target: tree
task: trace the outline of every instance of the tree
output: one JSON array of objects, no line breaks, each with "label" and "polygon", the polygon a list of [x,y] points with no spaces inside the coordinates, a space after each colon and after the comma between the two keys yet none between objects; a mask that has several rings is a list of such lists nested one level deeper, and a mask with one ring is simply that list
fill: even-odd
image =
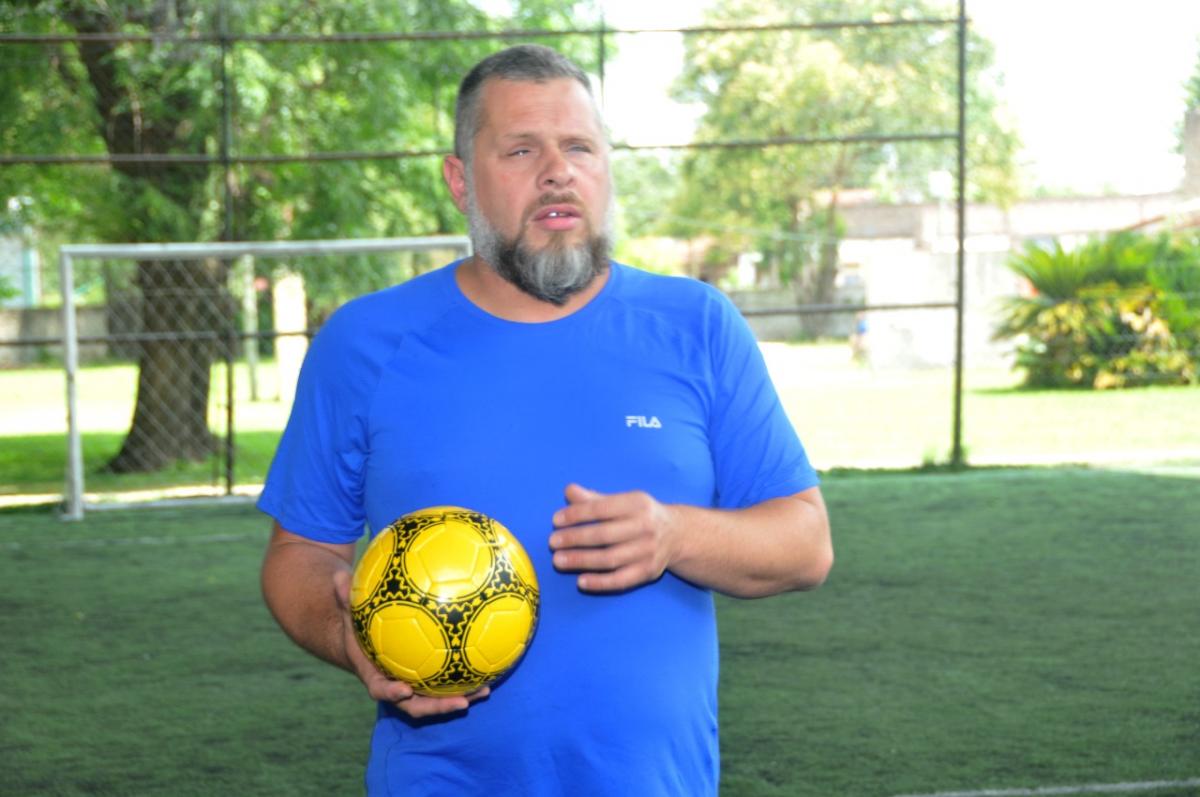
[{"label": "tree", "polygon": [[[704,141],[797,137],[828,137],[955,130],[957,114],[957,53],[953,26],[911,26],[873,28],[710,32],[687,39],[685,68],[673,92],[679,100],[706,104],[695,138]],[[832,301],[841,223],[838,211],[845,189],[873,187],[886,198],[926,195],[929,172],[954,167],[952,144],[907,143],[717,148],[691,151],[682,164],[683,188],[676,203],[676,215],[711,223],[715,229],[743,229],[743,234],[719,233],[722,246],[730,252],[758,249],[778,282],[795,284],[799,297],[814,302]],[[1000,122],[989,67],[993,56],[986,42],[969,36],[969,82],[968,172],[972,197],[1006,199],[1015,193],[1013,161],[1017,138]],[[719,0],[706,15],[705,26],[766,25],[892,18],[949,17],[944,5],[927,0],[788,0],[770,5],[743,0]]]},{"label": "tree", "polygon": [[[227,51],[197,38],[218,32],[303,33],[482,30],[573,23],[589,13],[589,4],[523,0],[511,3],[511,16],[493,19],[466,0],[349,1],[332,5],[295,0],[237,4],[220,0],[108,0],[20,0],[0,6],[0,30],[88,35],[77,44],[4,46],[6,80],[0,81],[1,141],[5,152],[214,156],[223,149],[222,116],[231,116],[234,152],[271,155],[356,149],[380,151],[448,151],[457,81],[470,64],[498,46],[494,40],[295,44],[239,42]],[[205,164],[115,162],[103,168],[20,166],[0,172],[0,195],[31,194],[36,226],[78,239],[124,242],[420,235],[459,231],[464,226],[441,186],[437,158],[340,162],[259,164],[224,170]],[[138,262],[131,300],[139,306],[144,340],[139,357],[137,400],[129,433],[108,468],[117,472],[156,470],[179,458],[204,459],[213,449],[207,418],[210,368],[233,332],[234,309],[227,286],[229,263]],[[337,296],[369,286],[349,275],[340,284],[315,286]],[[133,43],[106,38],[123,32],[165,37]],[[228,227],[222,210],[227,190],[233,212]],[[566,49],[591,53],[588,42],[571,42]],[[222,90],[222,74],[229,79],[228,108]]]},{"label": "tree", "polygon": [[[1187,137],[1189,133],[1188,117],[1193,114],[1200,114],[1200,55],[1198,55],[1194,69],[1192,73],[1183,85],[1185,105],[1185,111],[1184,118],[1180,119],[1176,125],[1177,151],[1186,154],[1188,150],[1188,144]],[[1196,40],[1200,45],[1200,37]],[[1196,136],[1200,133],[1192,133]]]},{"label": "tree", "polygon": [[1186,107],[1189,109],[1200,108],[1200,55],[1198,55],[1195,67],[1192,74],[1184,85]]}]

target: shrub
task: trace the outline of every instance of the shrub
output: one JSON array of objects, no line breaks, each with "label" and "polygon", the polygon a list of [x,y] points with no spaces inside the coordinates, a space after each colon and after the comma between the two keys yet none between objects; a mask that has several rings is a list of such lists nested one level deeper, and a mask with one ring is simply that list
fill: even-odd
[{"label": "shrub", "polygon": [[1028,281],[1034,295],[1009,299],[995,338],[1017,340],[1017,367],[1025,371],[1025,385],[1032,387],[1082,386],[1100,389],[1155,384],[1196,384],[1200,344],[1200,248],[1195,241],[1163,235],[1151,237],[1128,232],[1090,241],[1072,252],[1057,242],[1049,249],[1030,246],[1010,259],[1009,266]]}]

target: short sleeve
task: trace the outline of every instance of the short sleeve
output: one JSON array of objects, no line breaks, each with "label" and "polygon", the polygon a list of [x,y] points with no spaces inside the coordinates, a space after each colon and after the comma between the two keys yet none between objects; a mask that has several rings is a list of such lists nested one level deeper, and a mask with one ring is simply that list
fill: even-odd
[{"label": "short sleeve", "polygon": [[378,372],[364,348],[363,336],[344,307],[327,322],[313,341],[302,365],[293,407],[256,506],[276,519],[286,530],[322,542],[343,543],[356,541],[364,532],[365,518],[363,487],[367,450],[366,413]]},{"label": "short sleeve", "polygon": [[794,494],[817,485],[819,479],[780,401],[753,333],[740,313],[726,297],[719,295],[714,310],[715,318],[710,324],[713,379],[713,402],[710,414],[710,437],[717,481],[717,505],[722,508],[741,508],[770,499]]}]

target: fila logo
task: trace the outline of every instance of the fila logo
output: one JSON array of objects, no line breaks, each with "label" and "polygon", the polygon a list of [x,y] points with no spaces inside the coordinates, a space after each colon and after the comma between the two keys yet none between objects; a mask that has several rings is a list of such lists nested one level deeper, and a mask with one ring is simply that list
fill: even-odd
[{"label": "fila logo", "polygon": [[638,415],[629,415],[625,417],[626,428],[635,427],[649,429],[662,429],[662,424],[656,416],[649,417]]}]

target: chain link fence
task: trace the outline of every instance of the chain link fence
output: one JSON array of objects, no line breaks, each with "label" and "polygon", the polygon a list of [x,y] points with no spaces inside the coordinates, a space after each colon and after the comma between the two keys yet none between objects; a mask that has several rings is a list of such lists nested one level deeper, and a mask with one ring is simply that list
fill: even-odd
[{"label": "chain link fence", "polygon": [[[308,339],[334,309],[352,296],[389,286],[467,253],[470,245],[463,237],[437,236],[421,238],[256,243],[64,246],[60,272],[63,306],[61,337],[28,339],[22,343],[60,349],[66,380],[66,431],[61,438],[68,476],[62,492],[67,516],[79,517],[85,505],[119,504],[143,496],[232,495],[238,488],[261,481],[287,414]],[[62,394],[22,395],[10,404],[3,435],[20,435],[23,419],[52,401],[62,406]],[[19,492],[20,485],[0,485],[3,492]]]},{"label": "chain link fence", "polygon": [[[47,361],[0,369],[0,448],[10,453],[0,460],[0,502],[60,501],[71,512],[143,499],[254,494],[261,482],[290,409],[291,392],[309,337],[338,305],[355,295],[402,281],[463,254],[465,239],[385,242],[402,251],[361,253],[243,250],[304,244],[230,244],[152,247],[155,256],[120,254],[120,247],[67,247],[62,281],[81,300],[58,317],[74,319],[75,333],[0,338],[0,351],[39,351]],[[1048,323],[1069,312],[1070,305],[1020,293],[969,302],[962,404],[965,457],[971,465],[1070,463],[1200,463],[1200,394],[1195,373],[1200,354],[1195,334],[1169,334],[1162,308],[1200,308],[1200,293],[1166,292],[1153,303],[1132,304],[1127,290],[1089,299],[1115,309],[1116,324],[1060,329],[1081,356],[1120,362],[1139,354],[1172,368],[1140,368],[1137,388],[1103,389],[1107,385],[1023,387],[1031,371],[1014,368],[1019,351],[1045,348],[1032,333],[1001,342],[990,338],[1014,302]],[[950,461],[956,385],[954,362],[955,305],[951,302],[872,304],[867,293],[842,306],[743,310],[759,334],[777,388],[816,465],[824,470],[943,466]],[[841,332],[834,338],[798,340],[801,315],[825,314]],[[309,242],[314,247],[384,246],[381,242]],[[63,466],[76,476],[62,481]]]},{"label": "chain link fence", "polygon": [[[404,185],[432,195],[441,189],[433,159],[441,154],[451,125],[449,63],[468,64],[500,40],[574,42],[604,81],[609,43],[643,37],[718,35],[891,36],[908,30],[940,32],[954,46],[957,114],[942,115],[936,128],[957,117],[957,129],[897,130],[842,136],[791,130],[777,137],[617,144],[617,155],[695,150],[742,152],[783,147],[922,147],[944,150],[936,165],[947,170],[953,148],[955,187],[911,235],[894,226],[895,207],[850,229],[883,231],[851,253],[844,244],[836,271],[843,284],[832,303],[820,305],[785,289],[768,298],[734,297],[758,331],[778,389],[815,462],[822,469],[1001,463],[1200,460],[1200,400],[1195,386],[1196,340],[1178,333],[1196,313],[1195,292],[1182,285],[1161,288],[1154,305],[1118,300],[1098,328],[1060,317],[1004,267],[1014,234],[1000,251],[967,253],[965,198],[966,12],[960,1],[957,17],[735,26],[721,29],[518,31],[275,33],[240,28],[247,6],[218,3],[214,30],[92,33],[1,33],[0,50],[11,67],[43,69],[67,44],[122,45],[187,62],[207,48],[214,79],[203,109],[220,151],[5,152],[0,165],[32,175],[72,169],[83,207],[88,187],[116,177],[175,169],[206,188],[204,211],[230,240],[254,213],[277,209],[279,229],[289,229],[299,213],[308,237],[338,235],[353,217],[372,214],[403,220],[398,229],[446,229],[443,219],[422,217],[410,201],[387,194],[387,186]],[[402,281],[453,256],[446,252],[246,252],[247,243],[147,257],[94,248],[71,251],[59,280],[66,307],[0,311],[0,502],[39,496],[69,508],[135,498],[251,491],[261,481],[290,406],[290,391],[307,339],[337,305],[354,295]],[[354,52],[343,75],[387,76],[409,62],[389,57],[437,42],[448,46],[416,98],[432,129],[412,142],[391,136],[392,124],[319,135],[337,115],[319,80],[281,104],[317,111],[307,135],[273,146],[254,109],[270,95],[258,82],[267,48],[285,65],[307,49],[335,64]],[[1045,352],[1076,357],[1077,383],[1020,388]],[[1041,323],[1000,342],[991,338],[1003,321],[1003,302],[1025,298]],[[299,201],[256,204],[247,198],[296,181],[318,187]],[[674,247],[699,248],[716,230],[675,219],[689,234]],[[661,217],[664,204],[635,182],[622,196],[649,195],[648,218]],[[370,201],[332,193],[345,184],[371,187]],[[781,251],[799,252],[795,239],[780,237]],[[355,162],[372,168],[351,173],[339,168]],[[122,205],[104,212],[135,214]]]}]

